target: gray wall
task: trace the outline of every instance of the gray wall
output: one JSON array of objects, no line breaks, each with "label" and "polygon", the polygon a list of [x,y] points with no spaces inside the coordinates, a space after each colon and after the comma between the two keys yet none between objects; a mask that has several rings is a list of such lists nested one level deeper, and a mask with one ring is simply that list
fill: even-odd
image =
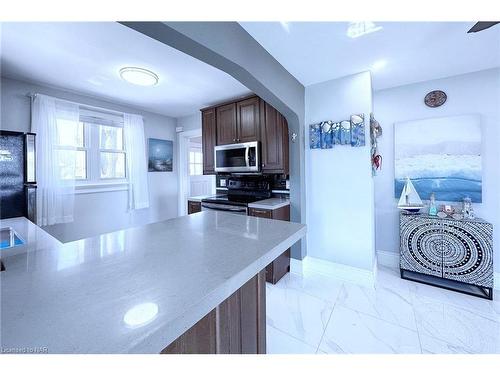
[{"label": "gray wall", "polygon": [[[131,212],[127,212],[127,191],[120,191],[77,194],[75,200],[74,222],[45,227],[48,232],[65,242],[142,224],[177,217],[177,162],[174,155],[174,172],[162,172],[148,173],[150,196],[150,208]],[[0,127],[5,130],[21,131],[25,132],[30,130],[30,101],[26,94],[35,92],[53,96],[64,99],[125,112],[140,114],[144,117],[145,134],[146,138],[150,137],[173,140],[175,149],[175,119],[157,114],[146,112],[121,105],[63,90],[19,81],[5,78],[1,78],[1,122]]]},{"label": "gray wall", "polygon": [[177,118],[176,121],[176,125],[177,127],[181,127],[184,129],[181,131],[188,131],[197,129],[201,129],[202,126],[201,111],[199,111],[194,114]]},{"label": "gray wall", "polygon": [[[286,117],[290,130],[290,134],[296,133],[298,137],[295,142],[290,142],[290,181],[291,217],[292,221],[305,223],[306,217],[305,190],[304,143],[304,86],[285,69],[256,41],[236,22],[124,22],[123,24],[224,71],[232,76],[273,106]],[[292,247],[292,257],[302,259],[306,253],[305,240]]]},{"label": "gray wall", "polygon": [[318,149],[310,150],[306,141],[307,214],[308,236],[308,256],[343,264],[372,271],[375,257],[374,199],[373,180],[371,171],[369,133],[369,115],[372,110],[372,96],[371,77],[369,71],[312,85],[306,87],[306,124],[312,124],[327,120],[338,121],[349,120],[351,114],[364,114],[366,142],[365,147],[353,147],[349,145],[335,146],[331,149]]},{"label": "gray wall", "polygon": [[[399,252],[399,237],[397,201],[394,196],[394,122],[468,114],[479,114],[481,118],[482,134],[482,191],[483,203],[474,205],[476,214],[494,224],[494,243],[496,272],[500,263],[500,254],[498,250],[500,245],[500,201],[499,196],[500,182],[500,68],[418,83],[374,92],[374,112],[383,129],[383,135],[379,140],[380,153],[383,157],[382,171],[375,177],[376,239],[376,251]],[[437,89],[444,90],[449,98],[443,106],[436,108],[428,108],[422,100],[428,92]]]}]

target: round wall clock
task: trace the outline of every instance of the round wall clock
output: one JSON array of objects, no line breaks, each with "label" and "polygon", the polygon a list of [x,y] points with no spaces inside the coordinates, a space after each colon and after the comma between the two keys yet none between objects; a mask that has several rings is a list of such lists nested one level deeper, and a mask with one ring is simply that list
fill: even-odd
[{"label": "round wall clock", "polygon": [[430,92],[425,96],[424,101],[427,106],[433,108],[438,107],[442,105],[446,102],[447,98],[447,97],[446,93],[440,90],[435,90]]}]

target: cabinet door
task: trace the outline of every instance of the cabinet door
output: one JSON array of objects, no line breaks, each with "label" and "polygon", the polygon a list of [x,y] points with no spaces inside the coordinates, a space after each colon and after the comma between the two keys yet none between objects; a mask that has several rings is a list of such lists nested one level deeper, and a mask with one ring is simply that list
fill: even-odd
[{"label": "cabinet door", "polygon": [[203,174],[207,175],[210,174],[215,174],[214,155],[214,148],[216,144],[216,118],[215,107],[204,111],[202,111],[202,141],[203,163]]},{"label": "cabinet door", "polygon": [[257,97],[253,97],[236,103],[237,109],[237,134],[236,141],[239,143],[255,141],[260,140],[260,118],[259,114],[260,112],[259,103],[260,99]]},{"label": "cabinet door", "polygon": [[267,103],[262,101],[261,131],[262,149],[262,171],[268,173],[273,173],[288,174],[288,125],[285,118],[277,110]]},{"label": "cabinet door", "polygon": [[423,218],[416,215],[407,215],[401,214],[400,219],[400,268],[402,269],[440,277],[442,277],[442,227],[439,219],[427,218]]},{"label": "cabinet door", "polygon": [[492,225],[488,223],[468,221],[442,220],[443,236],[442,244],[443,258],[443,277],[449,279],[489,288],[493,288],[493,270],[492,247]]},{"label": "cabinet door", "polygon": [[237,118],[236,113],[236,103],[232,103],[224,106],[217,107],[216,112],[216,119],[217,127],[216,131],[217,145],[220,145],[236,143],[237,136],[236,129]]},{"label": "cabinet door", "polygon": [[200,202],[192,201],[188,201],[188,214],[192,214],[194,213],[201,212],[201,204]]}]

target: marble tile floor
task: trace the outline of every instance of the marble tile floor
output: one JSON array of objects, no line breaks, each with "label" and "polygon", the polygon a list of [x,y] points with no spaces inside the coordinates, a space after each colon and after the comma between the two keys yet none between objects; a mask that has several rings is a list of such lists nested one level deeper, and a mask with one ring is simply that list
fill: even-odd
[{"label": "marble tile floor", "polygon": [[398,270],[379,266],[375,288],[361,286],[311,272],[303,275],[289,273],[275,285],[267,284],[267,353],[272,354],[327,354],[342,353],[365,354],[399,353],[412,354],[459,354],[500,353],[500,291],[496,291],[495,300],[491,301],[400,279]]}]

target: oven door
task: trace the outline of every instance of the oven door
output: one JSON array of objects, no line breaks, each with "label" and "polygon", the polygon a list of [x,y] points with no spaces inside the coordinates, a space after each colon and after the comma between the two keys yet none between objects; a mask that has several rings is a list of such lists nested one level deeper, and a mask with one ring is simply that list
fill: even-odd
[{"label": "oven door", "polygon": [[204,211],[214,210],[215,211],[225,211],[225,212],[237,214],[242,215],[247,215],[247,210],[248,210],[246,206],[239,206],[223,204],[202,202],[201,205],[201,210]]},{"label": "oven door", "polygon": [[215,172],[259,172],[260,168],[260,155],[259,142],[251,142],[218,146],[214,147],[215,168]]}]

